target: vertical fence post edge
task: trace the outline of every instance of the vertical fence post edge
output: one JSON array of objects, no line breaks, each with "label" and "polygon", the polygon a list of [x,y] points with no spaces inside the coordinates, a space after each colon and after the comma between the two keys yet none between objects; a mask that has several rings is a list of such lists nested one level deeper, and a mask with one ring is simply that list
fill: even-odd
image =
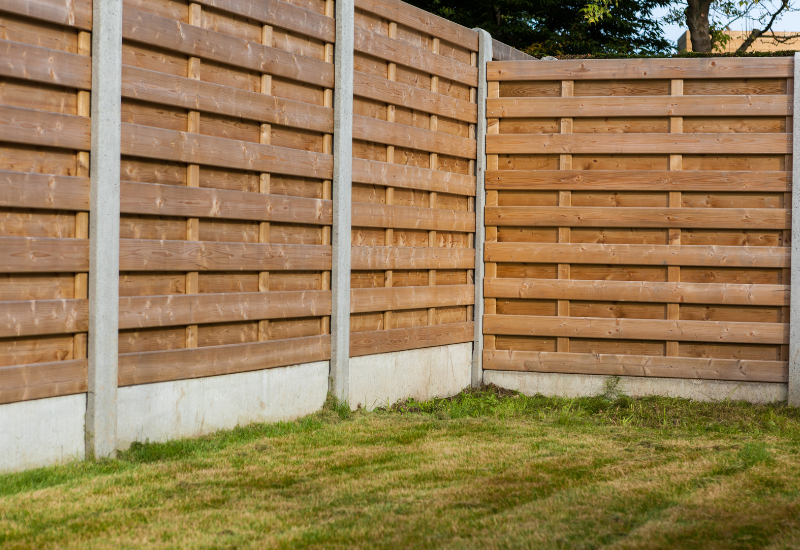
[{"label": "vertical fence post edge", "polygon": [[347,401],[349,396],[350,287],[351,245],[352,156],[353,88],[354,54],[354,28],[355,0],[335,0],[336,37],[334,59],[335,65],[333,162],[332,195],[333,207],[331,288],[332,292],[330,390],[338,400]]},{"label": "vertical fence post edge", "polygon": [[476,130],[477,145],[476,168],[476,190],[475,203],[476,223],[474,248],[475,254],[474,285],[475,289],[474,308],[474,333],[473,354],[471,370],[471,387],[479,387],[483,382],[483,326],[484,304],[483,294],[485,269],[484,260],[485,234],[484,218],[485,208],[486,141],[487,127],[487,99],[488,91],[487,74],[488,64],[492,59],[492,37],[487,31],[477,28],[479,39],[478,66],[477,108],[478,112]]},{"label": "vertical fence post edge", "polygon": [[798,123],[798,113],[800,109],[800,53],[795,53],[794,64],[793,116],[792,121],[793,132],[792,149],[792,202],[790,292],[790,313],[789,320],[790,326],[788,396],[788,404],[796,407],[800,406],[800,160],[800,123]]},{"label": "vertical fence post edge", "polygon": [[121,116],[122,12],[122,0],[95,0],[93,5],[91,117],[89,259],[88,385],[85,431],[86,455],[89,459],[115,456],[117,443],[118,336],[119,284],[120,172]]}]

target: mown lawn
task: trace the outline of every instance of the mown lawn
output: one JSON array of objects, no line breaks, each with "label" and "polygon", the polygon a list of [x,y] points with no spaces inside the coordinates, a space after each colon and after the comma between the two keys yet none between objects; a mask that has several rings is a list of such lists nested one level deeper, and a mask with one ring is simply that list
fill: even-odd
[{"label": "mown lawn", "polygon": [[386,411],[352,413],[331,403],[319,414],[289,423],[248,426],[194,440],[135,446],[114,461],[75,464],[0,477],[0,548],[688,548],[800,548],[800,410],[779,406],[756,406],[728,402],[709,404],[659,398],[633,400],[610,391],[605,397],[570,400],[516,395],[489,387],[448,400],[408,404]]}]

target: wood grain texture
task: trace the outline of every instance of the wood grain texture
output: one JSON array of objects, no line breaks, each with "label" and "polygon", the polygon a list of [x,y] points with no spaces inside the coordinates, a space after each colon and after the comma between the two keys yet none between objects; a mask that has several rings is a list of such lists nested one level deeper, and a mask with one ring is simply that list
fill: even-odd
[{"label": "wood grain texture", "polygon": [[6,106],[0,106],[0,129],[3,141],[21,144],[83,150],[91,149],[90,138],[90,118],[71,115]]},{"label": "wood grain texture", "polygon": [[329,133],[333,132],[333,109],[309,103],[253,92],[231,87],[139,68],[130,66],[122,66],[122,97],[188,109],[303,129]]},{"label": "wood grain texture", "polygon": [[4,40],[0,40],[0,76],[85,90],[91,89],[91,57],[69,53],[37,46]]},{"label": "wood grain texture", "polygon": [[191,241],[171,241],[120,239],[120,271],[127,271],[276,271],[331,270],[331,247],[319,245],[292,245]]},{"label": "wood grain texture", "polygon": [[429,326],[351,333],[350,338],[350,356],[353,357],[447,345],[467,342],[471,342],[474,336],[474,323],[469,322]]},{"label": "wood grain texture", "polygon": [[282,292],[260,292],[121,297],[119,307],[119,316],[120,329],[127,329],[230,322],[310,317],[331,315],[331,291],[284,291]]},{"label": "wood grain texture", "polygon": [[0,206],[4,207],[88,211],[90,184],[89,178],[81,177],[9,171],[1,170],[0,175]]},{"label": "wood grain texture", "polygon": [[88,359],[83,359],[58,361],[0,367],[0,404],[5,404],[22,401],[63,396],[87,392],[88,368]]},{"label": "wood grain texture", "polygon": [[609,301],[715,304],[742,305],[784,306],[789,304],[789,285],[753,284],[726,284],[671,282],[583,280],[551,280],[529,279],[488,278],[485,281],[485,297],[502,298]]},{"label": "wood grain texture", "polygon": [[120,354],[119,359],[119,387],[141,384],[224,375],[326,360],[330,359],[330,335],[317,336],[218,346],[162,351]]},{"label": "wood grain texture", "polygon": [[477,149],[477,144],[476,140],[410,126],[357,115],[353,115],[353,138],[378,143],[429,152],[450,155],[463,158],[471,159],[475,157]]},{"label": "wood grain texture", "polygon": [[595,244],[543,244],[521,243],[486,243],[486,261],[499,262],[558,263],[650,265],[710,266],[725,267],[784,268],[789,266],[790,256],[790,248],[784,247],[724,246],[680,245],[617,245]]},{"label": "wood grain texture", "polygon": [[88,329],[88,300],[79,299],[69,300],[39,300],[0,302],[0,338],[84,332]]},{"label": "wood grain texture", "polygon": [[438,248],[428,247],[405,247],[353,246],[351,254],[351,270],[398,270],[421,269],[474,269],[475,249]]},{"label": "wood grain texture", "polygon": [[489,62],[487,76],[488,81],[566,80],[679,79],[713,79],[770,78],[791,78],[793,74],[792,58],[788,57],[753,58],[650,59],[580,60],[561,60],[538,64],[522,61]]},{"label": "wood grain texture", "polygon": [[771,192],[788,192],[791,188],[791,173],[779,171],[766,172],[762,171],[680,171],[658,170],[497,170],[486,172],[486,189],[529,190],[554,190],[569,189],[575,191],[583,190],[602,191],[691,191],[702,192],[709,191],[730,192],[745,191],[766,193]]},{"label": "wood grain texture", "polygon": [[89,268],[89,239],[36,238],[18,237],[0,237],[0,273],[32,273],[51,272],[55,273],[76,272],[87,272]]},{"label": "wood grain texture", "polygon": [[92,30],[92,0],[0,0],[0,11],[14,14],[45,22],[86,30]]},{"label": "wood grain texture", "polygon": [[496,370],[574,374],[651,377],[759,382],[786,383],[788,376],[788,363],[779,361],[739,360],[723,359],[626,355],[562,353],[501,350],[486,350],[484,354],[484,368],[488,370]]},{"label": "wood grain texture", "polygon": [[378,204],[354,202],[352,208],[352,227],[366,227],[433,230],[464,232],[475,232],[475,213],[454,210]]},{"label": "wood grain texture", "polygon": [[351,294],[350,307],[351,313],[356,313],[395,310],[418,309],[436,307],[465,306],[474,304],[474,285],[466,284],[464,285],[451,285],[420,287],[397,287],[352,289]]},{"label": "wood grain texture", "polygon": [[438,192],[451,194],[473,196],[475,195],[476,181],[475,177],[442,170],[434,170],[412,166],[354,158],[352,162],[353,175],[352,176],[353,182]]},{"label": "wood grain texture", "polygon": [[683,342],[703,342],[769,344],[788,344],[789,324],[775,323],[669,320],[614,318],[569,317],[513,315],[487,315],[484,320],[484,334],[581,338],[600,338],[642,340],[667,340]]}]

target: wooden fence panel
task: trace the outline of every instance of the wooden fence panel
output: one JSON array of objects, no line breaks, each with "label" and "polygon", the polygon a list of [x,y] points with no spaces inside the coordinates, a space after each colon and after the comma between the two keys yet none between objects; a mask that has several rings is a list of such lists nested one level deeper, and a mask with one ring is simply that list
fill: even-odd
[{"label": "wooden fence panel", "polygon": [[792,58],[577,60],[537,62],[494,62],[489,64],[486,281],[485,364],[486,369],[770,382],[786,382],[788,374],[788,326],[791,148],[793,93]]},{"label": "wooden fence panel", "polygon": [[88,234],[92,0],[68,2],[0,0],[0,25],[3,29],[2,49],[4,60],[0,69],[0,120],[4,130],[0,136],[0,302],[0,403],[81,393],[87,391]]},{"label": "wooden fence panel", "polygon": [[475,218],[474,211],[477,107],[476,102],[478,33],[395,0],[356,0],[355,40],[352,244],[351,355],[356,356],[471,341]]}]

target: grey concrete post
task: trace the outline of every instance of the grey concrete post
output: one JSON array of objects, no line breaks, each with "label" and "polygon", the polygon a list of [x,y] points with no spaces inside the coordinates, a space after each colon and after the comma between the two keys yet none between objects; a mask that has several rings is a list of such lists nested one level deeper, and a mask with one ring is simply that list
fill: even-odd
[{"label": "grey concrete post", "polygon": [[334,169],[332,183],[333,216],[332,239],[332,274],[331,278],[332,298],[331,337],[331,391],[340,400],[348,400],[349,396],[350,285],[351,243],[352,148],[353,95],[354,47],[354,0],[337,0],[335,6],[336,30],[335,55],[334,128],[333,154],[334,158]]},{"label": "grey concrete post", "polygon": [[475,203],[476,220],[475,241],[475,267],[474,274],[475,292],[474,315],[474,339],[471,375],[471,387],[478,387],[482,384],[483,376],[482,358],[483,350],[483,328],[484,300],[483,296],[485,269],[484,255],[485,239],[485,227],[484,223],[485,203],[486,145],[487,123],[486,113],[488,92],[487,73],[487,65],[492,59],[492,38],[487,31],[480,29],[475,29],[479,35],[478,68],[478,84],[476,100],[478,107],[478,115],[476,128],[477,150],[476,168],[475,172],[477,181]]},{"label": "grey concrete post", "polygon": [[122,29],[122,0],[95,0],[93,7],[90,175],[91,180],[89,236],[90,244],[88,357],[88,390],[86,424],[86,456],[98,458],[115,456],[116,447],[117,421],[119,266],[121,74]]},{"label": "grey concrete post", "polygon": [[792,163],[792,195],[791,258],[790,319],[788,402],[791,406],[800,407],[800,120],[798,116],[800,112],[800,53],[795,53],[794,62],[793,128]]}]

